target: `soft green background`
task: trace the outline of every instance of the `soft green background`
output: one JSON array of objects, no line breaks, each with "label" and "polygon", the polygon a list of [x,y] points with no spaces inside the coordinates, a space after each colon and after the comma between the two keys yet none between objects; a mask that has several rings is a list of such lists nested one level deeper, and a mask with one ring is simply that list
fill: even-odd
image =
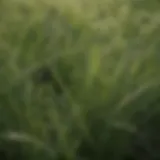
[{"label": "soft green background", "polygon": [[[26,1],[18,0],[0,0],[0,159],[4,159],[4,153],[6,153],[9,160],[15,159],[38,160],[116,160],[126,160],[136,157],[135,160],[149,158],[153,160],[160,156],[158,152],[160,145],[159,137],[160,131],[158,121],[159,121],[160,105],[159,97],[160,91],[160,76],[159,72],[160,62],[160,2],[155,0],[143,0],[139,1],[133,0],[59,0],[58,2],[51,0],[30,0]],[[51,80],[46,83],[34,81],[34,78],[37,70],[42,67],[48,67],[53,73],[54,78],[59,83],[54,85]],[[57,85],[60,85],[61,90],[60,94],[56,89]]]}]

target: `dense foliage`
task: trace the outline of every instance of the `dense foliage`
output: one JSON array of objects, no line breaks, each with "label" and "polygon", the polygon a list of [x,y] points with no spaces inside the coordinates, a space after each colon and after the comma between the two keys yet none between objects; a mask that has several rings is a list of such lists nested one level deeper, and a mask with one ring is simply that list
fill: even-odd
[{"label": "dense foliage", "polygon": [[160,154],[158,151],[160,144],[159,134],[160,134],[159,120],[160,108],[160,80],[159,67],[160,57],[159,53],[160,49],[160,5],[159,1],[151,0],[142,1],[128,0],[96,0],[92,1],[82,0],[72,0],[53,2],[50,0],[29,0],[25,2],[18,0],[0,0],[0,159],[5,160],[21,159],[32,160],[115,160],[153,160],[160,159]]}]

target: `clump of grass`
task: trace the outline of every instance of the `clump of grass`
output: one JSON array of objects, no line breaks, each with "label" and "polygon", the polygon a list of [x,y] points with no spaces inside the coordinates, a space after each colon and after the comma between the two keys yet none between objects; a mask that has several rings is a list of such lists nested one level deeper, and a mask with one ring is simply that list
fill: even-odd
[{"label": "clump of grass", "polygon": [[[159,11],[151,12],[150,8],[134,8],[135,3],[120,0],[112,1],[95,1],[86,4],[86,1],[80,2],[77,8],[78,12],[64,8],[60,4],[52,3],[49,1],[29,1],[25,3],[20,1],[10,0],[12,1],[1,1],[0,8],[2,8],[0,18],[0,60],[1,64],[0,73],[0,129],[1,141],[0,150],[1,150],[0,157],[11,154],[10,159],[13,159],[15,155],[17,159],[85,159],[116,159],[114,160],[131,158],[135,159],[145,157],[156,158],[160,155],[154,151],[156,147],[158,139],[153,139],[158,136],[150,130],[159,130],[156,123],[153,119],[157,117],[153,113],[155,110],[159,115],[159,74],[158,70],[159,64],[158,56],[159,44],[159,22],[156,17],[159,17]],[[75,4],[71,2],[71,9]],[[80,7],[85,4],[86,8]]]}]

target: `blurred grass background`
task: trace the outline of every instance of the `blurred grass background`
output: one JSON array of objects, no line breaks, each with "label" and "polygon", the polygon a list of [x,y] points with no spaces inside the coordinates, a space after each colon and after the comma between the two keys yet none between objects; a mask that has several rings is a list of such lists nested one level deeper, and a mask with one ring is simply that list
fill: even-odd
[{"label": "blurred grass background", "polygon": [[155,160],[160,158],[158,151],[160,146],[160,141],[159,137],[160,131],[159,125],[160,103],[160,81],[159,67],[160,57],[159,53],[160,49],[160,2],[155,0],[150,1],[122,0],[96,0],[92,1],[82,0],[59,0],[58,2],[49,0],[30,0],[26,1],[18,0],[0,0],[0,159],[5,160],[16,160],[20,159],[33,160],[107,160],[137,160],[142,159]]}]

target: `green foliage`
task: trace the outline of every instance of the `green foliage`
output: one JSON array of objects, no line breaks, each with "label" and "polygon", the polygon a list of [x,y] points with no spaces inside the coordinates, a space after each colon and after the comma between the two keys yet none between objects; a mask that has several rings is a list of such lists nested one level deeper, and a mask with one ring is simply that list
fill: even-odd
[{"label": "green foliage", "polygon": [[102,159],[120,160],[149,158],[153,160],[160,157],[158,152],[159,144],[158,136],[160,132],[158,124],[159,118],[159,97],[160,91],[159,56],[160,37],[159,24],[160,12],[158,9],[159,3],[153,0],[152,5],[149,1],[103,0],[90,2],[84,1],[67,1],[68,7],[64,7],[63,1],[55,3],[49,0],[43,1],[36,0],[23,2],[19,0],[1,0],[0,3],[0,159],[10,159],[65,160],[95,160]]}]

